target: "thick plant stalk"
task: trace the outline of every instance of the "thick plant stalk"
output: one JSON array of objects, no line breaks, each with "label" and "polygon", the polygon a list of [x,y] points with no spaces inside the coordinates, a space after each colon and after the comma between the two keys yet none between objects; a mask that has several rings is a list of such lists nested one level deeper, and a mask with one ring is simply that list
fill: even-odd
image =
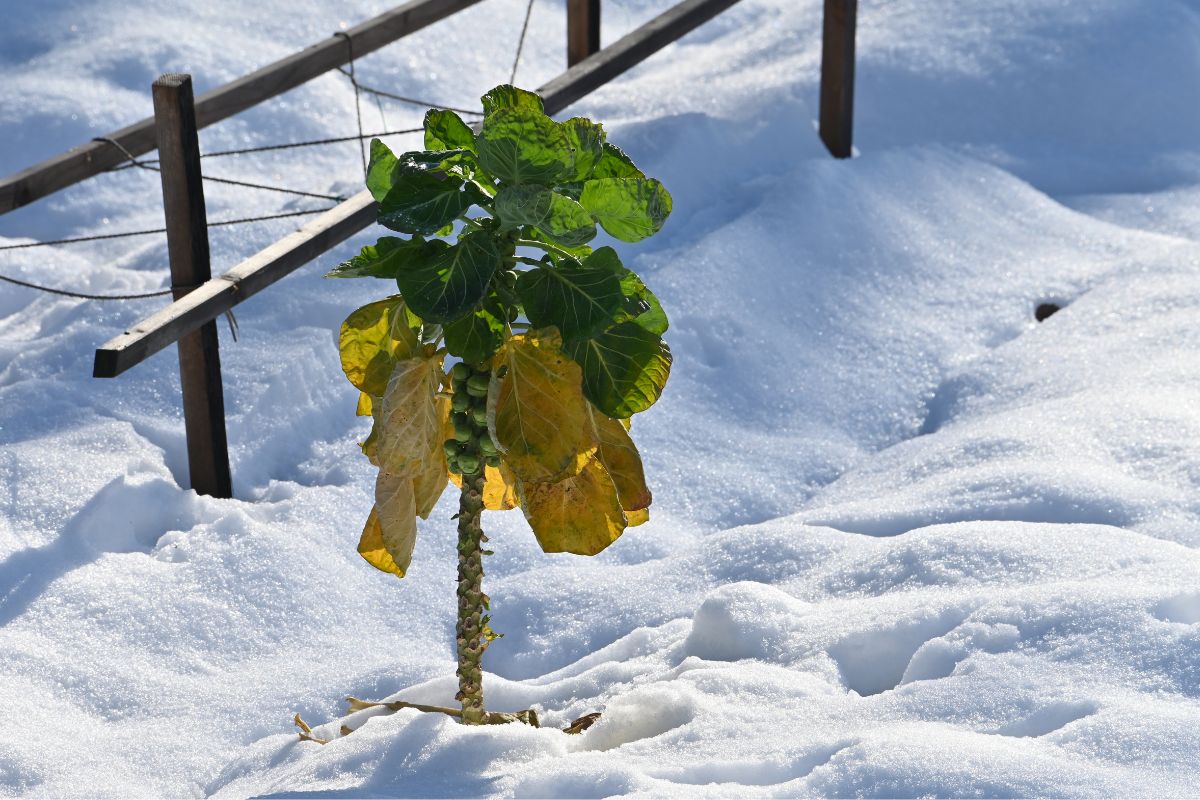
[{"label": "thick plant stalk", "polygon": [[450,468],[462,476],[458,522],[458,578],[457,591],[458,613],[456,630],[459,688],[457,698],[462,704],[462,722],[466,724],[483,724],[487,719],[483,703],[481,658],[495,634],[489,629],[486,611],[488,600],[482,589],[484,544],[487,540],[481,529],[485,464],[497,457],[487,430],[486,409],[490,373],[486,365],[470,365],[463,363],[454,366],[452,380],[454,388],[452,401],[455,438],[446,444]]},{"label": "thick plant stalk", "polygon": [[462,705],[462,721],[466,724],[483,724],[485,720],[483,699],[481,658],[489,642],[487,619],[484,614],[485,598],[482,591],[482,544],[486,539],[480,525],[483,502],[483,471],[481,466],[475,473],[463,475],[458,520],[458,621],[456,626],[459,688],[458,698]]}]

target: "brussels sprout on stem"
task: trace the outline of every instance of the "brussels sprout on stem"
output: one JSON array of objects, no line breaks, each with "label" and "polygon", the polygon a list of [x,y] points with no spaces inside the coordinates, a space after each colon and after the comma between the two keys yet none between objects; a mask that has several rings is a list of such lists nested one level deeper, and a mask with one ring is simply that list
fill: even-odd
[{"label": "brussels sprout on stem", "polygon": [[[455,464],[462,476],[458,518],[458,582],[457,586],[458,618],[456,629],[459,689],[456,699],[462,703],[462,721],[467,724],[482,724],[485,720],[482,687],[482,655],[496,635],[488,625],[489,619],[485,612],[488,601],[482,590],[483,566],[483,543],[488,540],[481,527],[481,517],[483,509],[484,473],[481,455],[485,439],[489,450],[494,451],[486,426],[486,419],[479,425],[473,413],[468,416],[463,429],[469,432],[469,438],[462,440],[457,435],[460,418],[455,416],[456,438],[444,443],[448,453],[453,448]],[[479,402],[481,397],[468,391],[470,386],[483,384],[485,391],[491,373],[481,370],[473,373],[466,381],[455,380],[454,399],[466,398],[468,405]],[[466,372],[461,363],[454,368],[456,377]],[[481,407],[475,404],[472,412]]]}]

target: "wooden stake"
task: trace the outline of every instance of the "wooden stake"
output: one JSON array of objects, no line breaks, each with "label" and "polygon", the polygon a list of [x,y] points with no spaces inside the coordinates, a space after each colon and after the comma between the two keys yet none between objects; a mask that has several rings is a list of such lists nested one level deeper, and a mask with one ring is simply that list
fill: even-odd
[{"label": "wooden stake", "polygon": [[[209,244],[191,76],[167,73],[153,83],[153,97],[173,295],[178,300],[211,278]],[[196,493],[226,498],[232,497],[216,324],[209,320],[197,330],[180,338],[178,343],[190,480]]]},{"label": "wooden stake", "polygon": [[821,138],[834,158],[849,158],[852,152],[853,108],[857,0],[825,0],[824,10],[819,131]]},{"label": "wooden stake", "polygon": [[567,0],[567,64],[569,68],[600,50],[600,0]]}]

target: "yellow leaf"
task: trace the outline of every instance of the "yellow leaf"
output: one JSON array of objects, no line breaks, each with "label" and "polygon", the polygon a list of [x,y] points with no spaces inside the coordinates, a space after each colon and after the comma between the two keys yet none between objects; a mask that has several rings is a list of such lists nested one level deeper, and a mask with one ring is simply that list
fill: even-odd
[{"label": "yellow leaf", "polygon": [[447,486],[448,472],[443,454],[437,459],[431,459],[417,468],[412,477],[415,501],[415,513],[423,519],[427,519]]},{"label": "yellow leaf", "polygon": [[366,393],[360,391],[356,412],[356,416],[372,416],[373,402],[372,396]]},{"label": "yellow leaf", "polygon": [[627,527],[637,527],[649,521],[650,516],[649,509],[644,509],[626,512],[627,523]]},{"label": "yellow leaf", "polygon": [[396,361],[411,358],[420,354],[422,350],[420,341],[408,324],[402,299],[398,296],[368,304],[354,311],[343,323],[340,330],[339,347],[342,368],[350,382],[363,392],[377,397],[383,394]]},{"label": "yellow leaf", "polygon": [[593,457],[578,474],[556,482],[521,483],[521,504],[527,520],[544,552],[567,552],[583,555],[594,555],[603,550],[620,536],[626,526],[626,519],[619,503],[615,486],[601,463]]},{"label": "yellow leaf", "polygon": [[403,577],[404,571],[399,568],[384,546],[377,508],[373,506],[362,532],[358,546],[358,552],[368,563],[380,570]]},{"label": "yellow leaf", "polygon": [[578,474],[596,451],[597,445],[587,428],[587,403],[582,393],[580,367],[561,352],[558,334],[543,334],[526,334],[512,337],[497,357],[496,364],[507,368],[506,374],[497,383],[494,418],[494,435],[506,461],[520,480],[528,482],[550,482]]},{"label": "yellow leaf", "polygon": [[[363,538],[360,542],[359,551],[373,566],[403,577],[411,561],[416,535],[415,503],[412,476],[406,473],[394,474],[381,471],[377,478],[373,513],[378,531],[364,530]],[[372,525],[369,517],[368,528]]]},{"label": "yellow leaf", "polygon": [[397,361],[375,415],[378,432],[376,450],[377,462],[381,470],[394,474],[413,473],[425,462],[435,458],[442,450],[442,421],[437,405],[437,396],[441,373],[441,357],[419,357]]},{"label": "yellow leaf", "polygon": [[599,443],[598,457],[614,483],[621,506],[627,512],[645,509],[651,504],[652,496],[645,480],[643,466],[636,446],[620,422],[605,415],[588,403],[588,410],[590,427]]},{"label": "yellow leaf", "polygon": [[[426,520],[446,487],[448,470],[443,448],[438,444],[414,470],[413,481],[414,485],[416,514]],[[439,419],[439,430],[442,426],[441,421],[449,419],[451,406],[449,397],[438,395],[435,409]],[[437,439],[442,440],[440,432]]]},{"label": "yellow leaf", "polygon": [[378,466],[379,464],[377,451],[380,426],[377,420],[374,420],[370,431],[366,440],[360,443],[360,448],[364,454],[372,464]]},{"label": "yellow leaf", "polygon": [[[500,467],[485,466],[483,499],[485,510],[502,511],[513,509],[519,505],[517,490],[517,479],[507,464],[502,461]],[[462,484],[461,476],[456,474],[450,474],[450,480],[460,489]]]}]

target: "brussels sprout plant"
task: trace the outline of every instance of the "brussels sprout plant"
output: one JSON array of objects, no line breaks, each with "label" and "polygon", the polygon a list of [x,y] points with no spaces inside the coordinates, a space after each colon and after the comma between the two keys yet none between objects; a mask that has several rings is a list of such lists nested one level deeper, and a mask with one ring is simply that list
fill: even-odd
[{"label": "brussels sprout plant", "polygon": [[616,239],[634,243],[659,231],[671,211],[672,199],[659,181],[646,177],[623,151],[608,142],[602,125],[577,117],[559,123],[545,115],[540,96],[503,84],[482,97],[484,119],[477,133],[452,111],[431,109],[424,120],[424,150],[396,155],[379,140],[372,141],[367,186],[379,205],[378,222],[403,236],[385,236],[328,274],[331,278],[371,277],[394,282],[399,292],[355,310],[340,328],[342,369],[360,393],[357,413],[374,417],[362,451],[378,469],[374,500],[357,550],[371,565],[402,578],[409,566],[416,538],[416,517],[427,518],[450,480],[459,487],[457,656],[462,722],[476,724],[492,720],[483,707],[481,656],[496,635],[489,626],[488,597],[482,590],[484,544],[481,511],[521,508],[543,551],[596,555],[628,528],[646,522],[651,499],[638,452],[628,432],[630,418],[656,402],[668,378],[672,354],[662,338],[669,322],[658,300],[610,247],[590,248],[599,226]]}]

